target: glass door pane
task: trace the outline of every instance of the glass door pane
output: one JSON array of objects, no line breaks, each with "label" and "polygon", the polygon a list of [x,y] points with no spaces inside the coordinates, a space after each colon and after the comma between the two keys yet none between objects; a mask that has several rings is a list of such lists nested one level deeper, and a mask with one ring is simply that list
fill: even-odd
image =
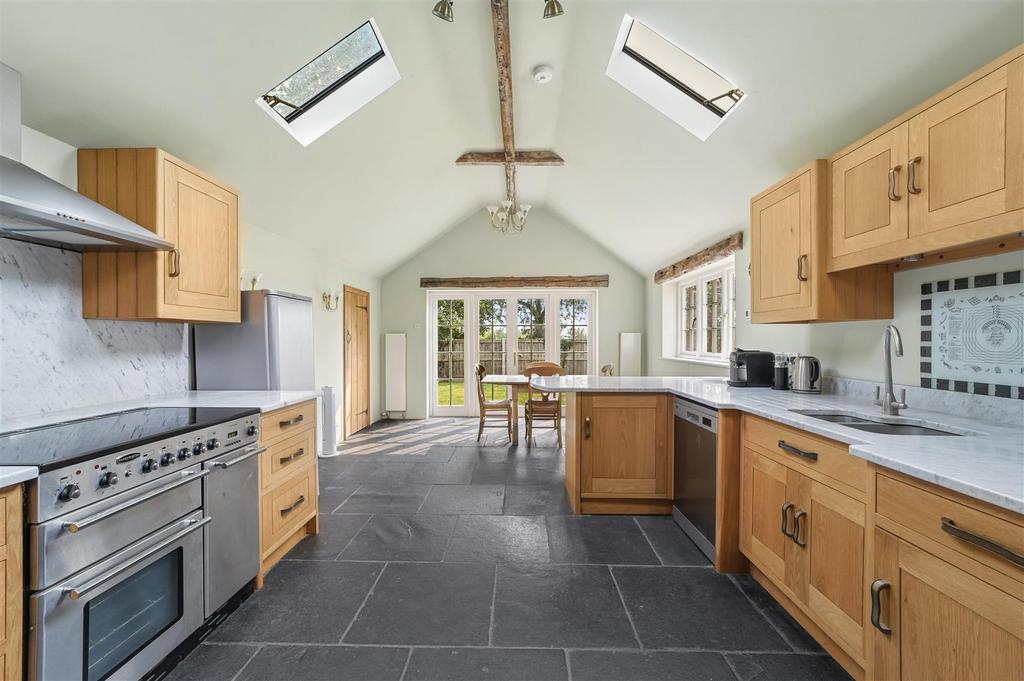
[{"label": "glass door pane", "polygon": [[[488,374],[506,374],[506,361],[508,334],[508,301],[504,299],[480,299],[478,306],[479,311],[478,332],[478,362],[483,365]],[[508,387],[503,385],[483,385],[485,400],[502,400],[508,397]]]},{"label": "glass door pane", "polygon": [[465,302],[461,299],[442,299],[437,301],[436,314],[436,344],[437,382],[436,391],[437,407],[461,407],[465,405],[465,340],[464,336],[465,320]]},{"label": "glass door pane", "polygon": [[517,338],[516,359],[517,373],[523,373],[526,366],[533,361],[546,361],[546,340],[545,335],[546,313],[546,298],[520,298],[517,302]]},{"label": "glass door pane", "polygon": [[560,329],[559,348],[559,362],[568,375],[586,375],[591,373],[588,365],[590,340],[590,300],[583,298],[572,298],[559,300],[559,325]]}]

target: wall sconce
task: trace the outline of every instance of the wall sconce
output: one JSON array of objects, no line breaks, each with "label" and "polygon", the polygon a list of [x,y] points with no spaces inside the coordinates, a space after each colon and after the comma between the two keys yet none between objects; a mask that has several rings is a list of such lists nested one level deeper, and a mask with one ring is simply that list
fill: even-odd
[{"label": "wall sconce", "polygon": [[326,291],[322,293],[322,299],[326,310],[331,311],[338,309],[340,300],[340,292],[336,290],[332,291]]}]

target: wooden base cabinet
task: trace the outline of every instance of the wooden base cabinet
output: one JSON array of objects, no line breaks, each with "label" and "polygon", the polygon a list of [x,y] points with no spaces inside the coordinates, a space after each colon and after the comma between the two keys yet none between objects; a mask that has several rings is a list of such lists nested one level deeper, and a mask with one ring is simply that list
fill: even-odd
[{"label": "wooden base cabinet", "polygon": [[316,399],[261,415],[261,446],[265,450],[261,453],[259,463],[261,568],[257,581],[257,588],[261,587],[265,576],[292,548],[308,535],[315,535],[319,532],[316,412]]},{"label": "wooden base cabinet", "polygon": [[892,318],[893,309],[893,275],[886,267],[873,266],[832,274],[826,271],[828,251],[827,212],[828,163],[818,159],[798,170],[785,179],[751,199],[751,319],[755,323],[802,322]]},{"label": "wooden base cabinet", "polygon": [[0,680],[13,681],[22,679],[23,619],[23,491],[21,484],[0,490],[0,564],[0,625]]},{"label": "wooden base cabinet", "polygon": [[79,192],[175,244],[172,252],[90,252],[83,255],[83,317],[108,319],[204,322],[240,322],[238,202],[237,192],[185,162],[157,148],[124,148],[120,149],[80,149],[78,153]]}]

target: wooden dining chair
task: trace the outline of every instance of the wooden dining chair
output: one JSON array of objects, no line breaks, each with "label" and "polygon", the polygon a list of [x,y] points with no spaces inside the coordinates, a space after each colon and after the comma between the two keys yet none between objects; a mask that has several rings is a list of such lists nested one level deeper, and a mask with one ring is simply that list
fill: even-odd
[{"label": "wooden dining chair", "polygon": [[[550,422],[557,435],[557,447],[562,448],[561,418],[562,414],[560,393],[545,393],[528,384],[527,391],[527,399],[525,407],[527,448],[532,445],[534,428],[537,423]],[[527,365],[524,372],[529,381],[534,376],[561,376],[566,374],[565,369],[556,363],[546,362],[534,362]]]},{"label": "wooden dining chair", "polygon": [[505,427],[510,442],[512,438],[512,428],[515,408],[512,402],[511,398],[503,400],[487,400],[485,394],[482,380],[487,374],[485,367],[481,364],[476,364],[474,371],[476,378],[477,392],[479,407],[479,425],[477,441],[481,438],[485,427],[493,428]]}]

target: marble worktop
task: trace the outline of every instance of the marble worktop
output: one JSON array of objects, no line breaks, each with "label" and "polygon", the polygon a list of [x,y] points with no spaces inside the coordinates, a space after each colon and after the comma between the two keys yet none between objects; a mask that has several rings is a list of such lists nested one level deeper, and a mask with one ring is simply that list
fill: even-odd
[{"label": "marble worktop", "polygon": [[[870,418],[878,418],[880,409],[871,402],[848,395],[828,394],[806,395],[766,388],[738,388],[729,386],[723,378],[687,377],[637,377],[566,376],[562,377],[535,377],[532,382],[535,388],[556,392],[615,392],[668,393],[719,409],[735,409],[760,416],[848,444],[851,454],[888,468],[1024,515],[1024,402],[997,398],[1009,404],[1010,418],[1003,418],[998,422],[912,407],[902,411],[902,416],[917,420],[920,425],[958,432],[960,436],[930,436],[888,435],[863,431],[798,413],[791,410],[840,411]],[[1008,413],[1005,408],[1000,410],[1001,417]]]}]

